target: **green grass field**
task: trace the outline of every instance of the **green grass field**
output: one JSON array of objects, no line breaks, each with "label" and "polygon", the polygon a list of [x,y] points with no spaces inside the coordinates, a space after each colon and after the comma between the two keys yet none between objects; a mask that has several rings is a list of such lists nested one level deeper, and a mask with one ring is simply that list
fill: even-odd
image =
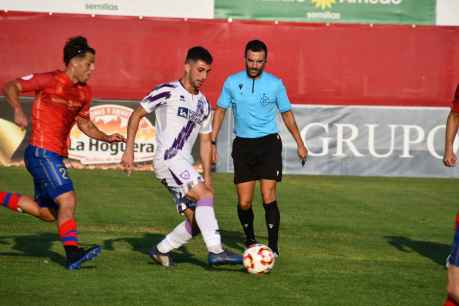
[{"label": "green grass field", "polygon": [[[207,253],[200,237],[175,253],[177,268],[169,269],[153,264],[147,254],[148,250],[181,220],[167,192],[148,172],[136,173],[130,177],[116,171],[70,170],[79,198],[77,217],[81,240],[84,246],[101,243],[104,252],[96,260],[88,263],[80,270],[71,272],[64,269],[64,252],[56,234],[55,225],[38,221],[30,216],[0,208],[0,305],[285,305],[350,306],[441,305],[445,295],[446,273],[444,265],[453,233],[453,224],[459,196],[458,180],[449,179],[364,178],[352,177],[286,176],[278,189],[281,210],[280,257],[271,274],[263,276],[250,275],[237,267],[207,268]],[[235,208],[236,200],[231,174],[216,174],[213,179],[216,192],[216,210],[226,248],[241,252],[243,239]],[[24,168],[0,168],[0,189],[28,194],[33,191],[30,177]],[[256,232],[261,243],[266,241],[264,213],[258,193],[254,204]]]}]

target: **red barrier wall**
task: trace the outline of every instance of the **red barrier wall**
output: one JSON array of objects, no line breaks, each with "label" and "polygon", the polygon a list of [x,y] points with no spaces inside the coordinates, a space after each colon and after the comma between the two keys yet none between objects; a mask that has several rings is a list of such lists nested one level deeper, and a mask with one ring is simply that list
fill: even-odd
[{"label": "red barrier wall", "polygon": [[207,47],[214,55],[213,71],[203,90],[214,104],[218,96],[222,83],[228,74],[243,69],[243,49],[248,39],[259,38],[266,42],[269,49],[269,61],[267,70],[276,74],[284,80],[292,102],[308,104],[353,104],[376,105],[441,106],[449,105],[456,85],[459,81],[459,27],[410,26],[364,25],[335,25],[253,21],[193,20],[100,16],[94,17],[83,15],[2,12],[0,16],[0,85],[10,79],[34,72],[40,72],[62,67],[62,48],[67,37],[83,34],[97,50],[96,71],[90,82],[97,98],[140,99],[153,87],[160,82],[169,81],[180,77],[185,53],[188,48],[198,44]]}]

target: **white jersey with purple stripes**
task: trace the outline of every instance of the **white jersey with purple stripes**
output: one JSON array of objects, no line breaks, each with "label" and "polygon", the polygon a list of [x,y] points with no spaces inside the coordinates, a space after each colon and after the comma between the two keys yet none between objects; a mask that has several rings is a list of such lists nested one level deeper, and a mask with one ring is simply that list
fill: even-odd
[{"label": "white jersey with purple stripes", "polygon": [[140,104],[148,113],[155,112],[156,120],[156,141],[157,145],[154,160],[155,162],[166,161],[178,158],[184,159],[192,165],[193,161],[191,153],[194,144],[199,133],[209,133],[212,131],[211,122],[211,108],[205,96],[200,92],[194,95],[187,91],[179,81],[169,82],[158,86],[145,97]]}]

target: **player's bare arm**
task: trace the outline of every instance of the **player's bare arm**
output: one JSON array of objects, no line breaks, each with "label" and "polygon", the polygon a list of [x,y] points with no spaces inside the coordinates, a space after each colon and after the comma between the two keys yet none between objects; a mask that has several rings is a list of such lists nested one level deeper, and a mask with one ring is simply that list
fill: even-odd
[{"label": "player's bare arm", "polygon": [[293,111],[289,111],[281,113],[284,123],[294,139],[297,145],[297,153],[300,159],[305,161],[308,155],[308,150],[307,150],[299,132],[298,126],[297,126],[295,118],[292,112]]},{"label": "player's bare arm", "polygon": [[14,111],[14,119],[16,124],[25,129],[28,125],[28,121],[27,117],[24,113],[19,99],[20,92],[22,91],[21,85],[16,81],[14,80],[6,83],[3,89],[4,94],[8,103],[10,104]]},{"label": "player's bare arm", "polygon": [[143,107],[139,106],[131,115],[128,122],[127,133],[126,145],[126,149],[122,156],[121,163],[126,172],[130,175],[134,166],[134,148],[135,138],[138,130],[139,124],[142,118],[148,114]]},{"label": "player's bare arm", "polygon": [[453,148],[455,138],[458,130],[459,124],[459,113],[451,111],[448,116],[446,128],[445,144],[443,160],[445,166],[450,167],[455,166],[457,158]]},{"label": "player's bare arm", "polygon": [[225,116],[226,110],[222,108],[218,107],[217,107],[215,111],[214,110],[212,125],[211,141],[213,142],[212,149],[212,163],[215,163],[218,159],[218,154],[217,150],[216,141],[218,137],[219,132]]},{"label": "player's bare arm", "polygon": [[98,129],[97,127],[91,120],[78,116],[76,119],[77,124],[80,130],[84,133],[89,137],[102,141],[109,142],[107,143],[122,142],[126,142],[125,138],[121,135],[117,133],[109,135]]},{"label": "player's bare arm", "polygon": [[200,134],[200,155],[203,168],[203,175],[205,183],[213,192],[211,174],[212,150],[211,137],[211,133],[207,133],[205,134]]}]

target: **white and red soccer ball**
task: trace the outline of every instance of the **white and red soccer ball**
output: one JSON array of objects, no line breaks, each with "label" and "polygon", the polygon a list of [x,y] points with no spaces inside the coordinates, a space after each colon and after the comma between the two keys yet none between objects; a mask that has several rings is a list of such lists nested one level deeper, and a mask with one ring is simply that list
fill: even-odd
[{"label": "white and red soccer ball", "polygon": [[272,269],[274,265],[275,261],[275,257],[273,252],[268,246],[261,244],[257,244],[245,250],[243,254],[243,265],[247,272],[254,274],[260,274],[269,273]]}]

